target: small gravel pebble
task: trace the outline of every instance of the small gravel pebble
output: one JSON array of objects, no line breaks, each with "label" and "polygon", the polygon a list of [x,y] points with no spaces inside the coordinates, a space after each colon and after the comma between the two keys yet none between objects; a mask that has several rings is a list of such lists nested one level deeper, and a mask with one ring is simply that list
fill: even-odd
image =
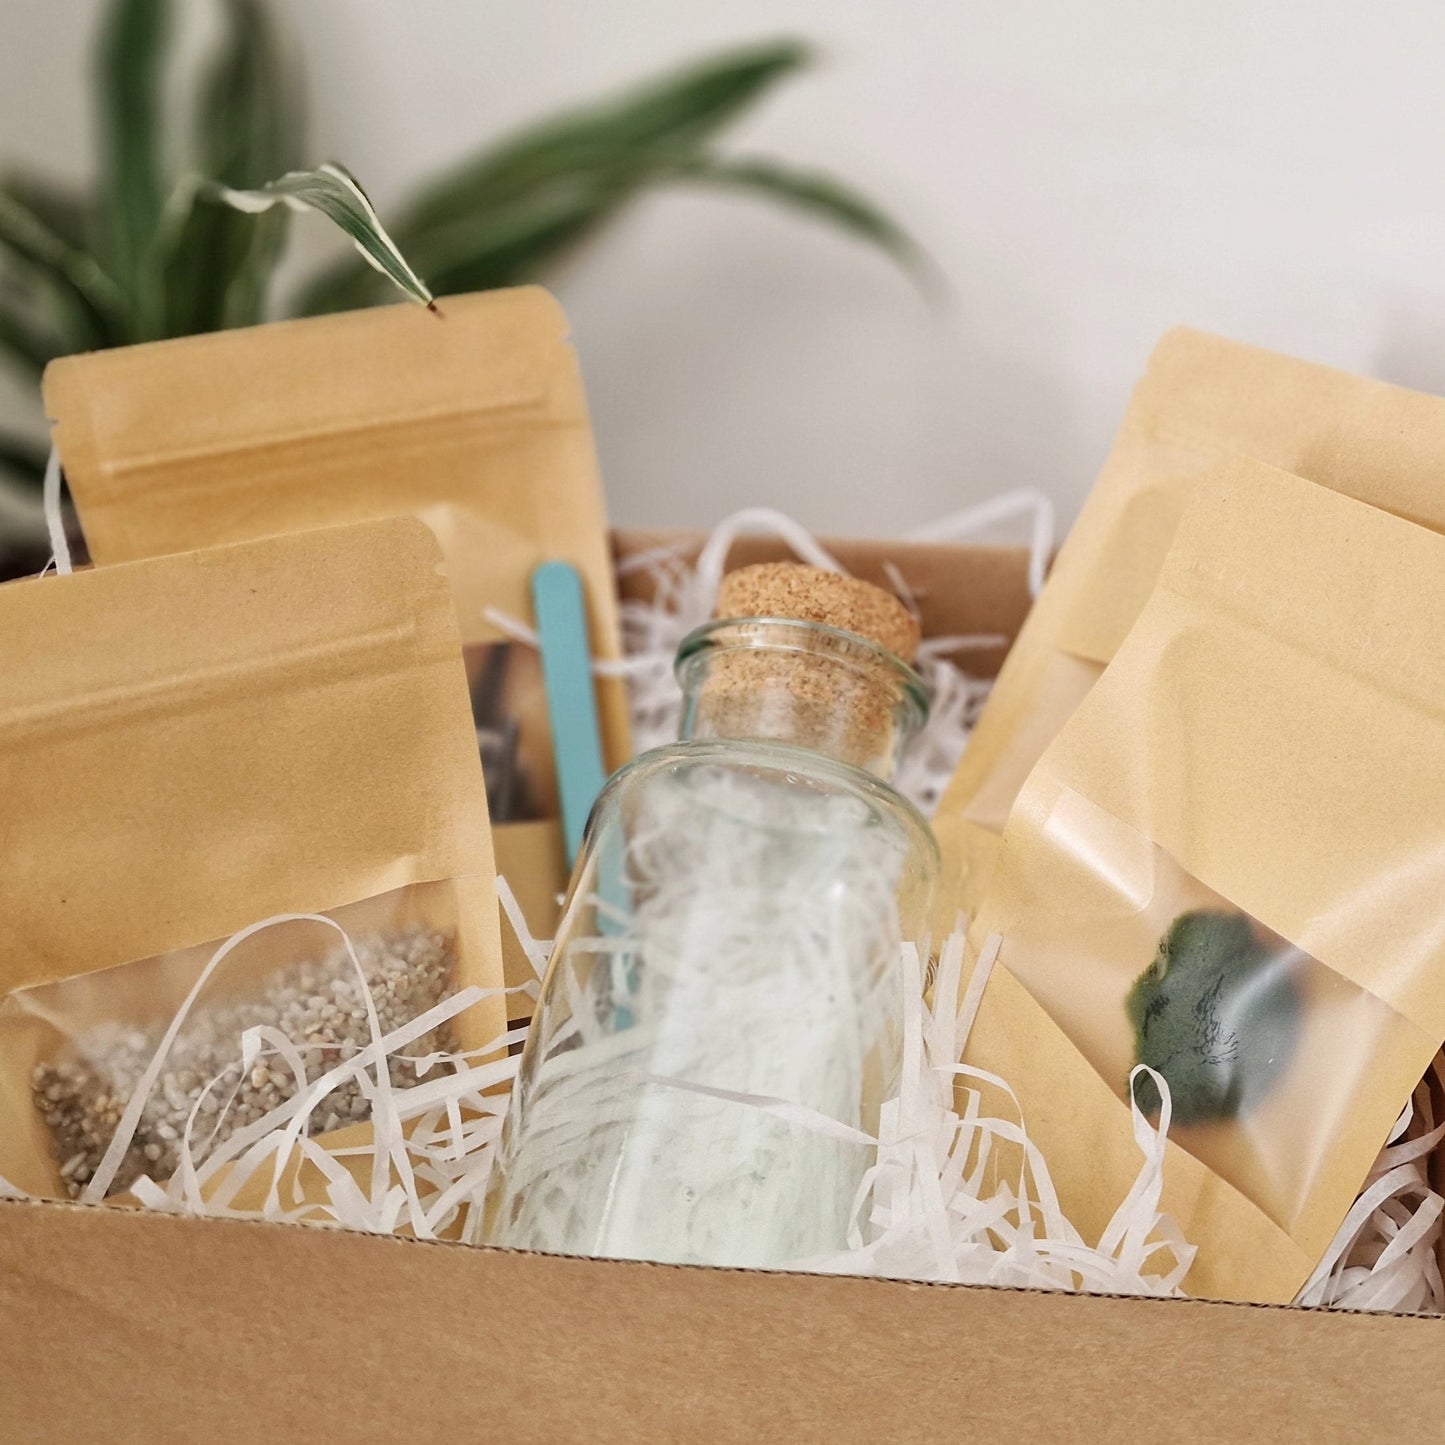
[{"label": "small gravel pebble", "polygon": [[[345,949],[277,971],[261,996],[193,1008],[169,1052],[164,1069],[145,1105],[136,1133],[109,1192],[123,1192],[143,1173],[159,1180],[169,1179],[179,1164],[179,1141],[198,1095],[213,1078],[223,1079],[202,1102],[192,1133],[192,1152],[199,1163],[214,1146],[294,1096],[298,1083],[285,1060],[273,1054],[244,1074],[239,1063],[243,1031],[260,1024],[275,1028],[299,1048],[311,1079],[370,1043],[364,995]],[[50,1131],[63,1183],[72,1197],[78,1196],[99,1165],[125,1107],[161,1041],[170,1020],[162,1019],[145,1029],[103,1024],[74,1039],[62,1056],[38,1064],[32,1076],[32,1096]],[[440,1001],[451,985],[453,941],[450,935],[417,928],[355,944],[383,1034],[410,1021]],[[368,1118],[369,1103],[354,1079],[331,1092],[310,1114],[309,1133],[325,1132]],[[444,1028],[426,1034],[402,1051],[404,1056],[420,1056],[453,1046]],[[389,1067],[393,1085],[405,1088],[416,1082],[415,1070],[394,1055]]]}]

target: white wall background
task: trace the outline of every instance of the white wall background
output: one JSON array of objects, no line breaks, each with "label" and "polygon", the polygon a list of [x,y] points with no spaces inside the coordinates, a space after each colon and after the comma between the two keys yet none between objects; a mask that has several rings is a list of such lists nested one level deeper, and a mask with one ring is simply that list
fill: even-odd
[{"label": "white wall background", "polygon": [[[727,143],[830,169],[873,193],[927,245],[953,285],[951,306],[931,305],[879,254],[743,197],[676,191],[649,197],[555,279],[581,347],[614,515],[621,523],[704,523],[741,503],[770,502],[831,533],[893,533],[1016,483],[1045,487],[1070,515],[1094,474],[1154,338],[1179,320],[1432,391],[1445,387],[1445,7],[1432,3],[1244,0],[993,0],[291,0],[312,77],[314,154],[345,159],[385,210],[415,178],[505,128],[715,45],[786,32],[816,39],[824,55],[813,73],[781,88]],[[5,0],[0,6],[0,154],[84,175],[90,154],[82,79],[95,0]],[[0,397],[6,421],[32,404],[12,388]]]}]

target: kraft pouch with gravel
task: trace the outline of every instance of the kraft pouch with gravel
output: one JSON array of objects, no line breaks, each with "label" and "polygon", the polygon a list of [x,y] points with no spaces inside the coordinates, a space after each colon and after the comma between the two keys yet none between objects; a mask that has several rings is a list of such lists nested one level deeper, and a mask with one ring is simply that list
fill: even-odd
[{"label": "kraft pouch with gravel", "polygon": [[[100,1199],[203,1161],[329,1071],[398,1029],[416,1033],[399,1052],[421,1057],[440,1047],[480,1050],[503,1032],[501,960],[486,804],[450,592],[435,538],[410,518],[319,531],[0,587],[0,792],[7,798],[0,864],[0,1180],[25,1194]],[[308,1112],[305,1132],[323,1135],[367,1121],[375,1089],[415,1082],[416,1068],[395,1058],[383,1075],[350,1073]],[[427,1012],[468,985],[482,992],[441,1028],[425,1027]]]},{"label": "kraft pouch with gravel", "polygon": [[[530,576],[546,560],[568,561],[583,578],[591,649],[598,659],[617,664],[621,649],[603,496],[578,359],[561,307],[539,287],[521,287],[443,298],[441,319],[410,304],[302,319],[58,358],[45,372],[45,405],[92,558],[99,567],[195,548],[393,515],[415,515],[434,531],[445,555],[471,691],[475,736],[487,779],[497,861],[537,937],[551,937],[567,876],[551,733],[537,652],[513,642],[502,618],[532,623]],[[616,672],[595,681],[602,748],[609,769],[630,756],[625,691]],[[524,984],[532,970],[508,929],[503,934],[509,982]],[[514,993],[513,1014],[525,1017],[530,1003]]]},{"label": "kraft pouch with gravel", "polygon": [[975,948],[1000,939],[965,1061],[1009,1081],[1032,1139],[1048,1160],[1063,1209],[1092,1243],[1138,1167],[1132,1106],[1168,1127],[1162,1206],[1199,1250],[1183,1286],[1188,1294],[1285,1302],[1294,1298],[1339,1229],[1388,1136],[1445,1037],[1445,859],[1440,846],[1445,788],[1445,537],[1260,463],[1236,459],[1202,482],[1153,594],[1107,669],[1032,770],[1005,827],[997,872],[969,935]]}]

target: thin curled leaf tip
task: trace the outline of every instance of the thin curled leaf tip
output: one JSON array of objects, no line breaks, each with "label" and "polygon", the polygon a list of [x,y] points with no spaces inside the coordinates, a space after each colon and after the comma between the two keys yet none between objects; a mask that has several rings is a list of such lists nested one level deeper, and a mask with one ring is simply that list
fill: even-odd
[{"label": "thin curled leaf tip", "polygon": [[232,208],[255,215],[280,204],[297,211],[314,210],[327,217],[349,236],[362,258],[410,297],[435,312],[433,294],[407,261],[384,228],[372,204],[357,180],[341,165],[330,161],[312,170],[292,171],[256,189],[236,189],[213,182],[206,184],[207,192]]}]

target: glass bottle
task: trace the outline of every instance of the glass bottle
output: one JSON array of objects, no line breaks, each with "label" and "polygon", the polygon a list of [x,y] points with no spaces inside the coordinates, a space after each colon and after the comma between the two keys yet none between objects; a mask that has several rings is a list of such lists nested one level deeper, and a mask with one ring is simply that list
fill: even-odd
[{"label": "glass bottle", "polygon": [[[916,624],[895,599],[868,584],[790,563],[736,571],[725,579],[718,609],[762,613],[710,623],[683,642],[676,666],[685,701],[681,741],[644,754],[613,777],[595,803],[522,1059],[487,1201],[483,1238],[495,1245],[595,1256],[748,1267],[777,1267],[846,1248],[857,1195],[873,1151],[845,1130],[878,1131],[880,1106],[896,1093],[900,1070],[904,944],[914,943],[923,962],[938,853],[925,819],[887,783],[906,740],[927,715],[921,678],[896,654],[917,644]],[[811,1110],[812,1123],[758,1105],[758,1096]],[[815,1127],[820,1114],[846,1130]]]}]

